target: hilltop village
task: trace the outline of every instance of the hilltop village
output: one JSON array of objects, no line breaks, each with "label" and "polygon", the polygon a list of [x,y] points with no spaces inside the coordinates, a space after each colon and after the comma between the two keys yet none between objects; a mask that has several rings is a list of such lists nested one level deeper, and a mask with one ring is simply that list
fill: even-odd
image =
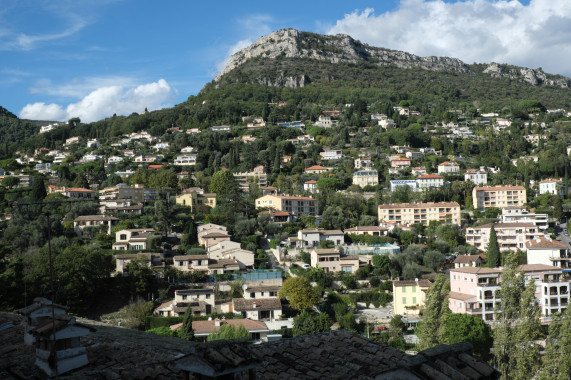
[{"label": "hilltop village", "polygon": [[[32,318],[33,313],[52,304],[46,298],[53,287],[59,315],[70,312],[111,325],[200,341],[241,338],[260,343],[344,328],[411,354],[444,343],[471,342],[477,355],[485,359],[507,339],[525,340],[536,356],[553,349],[551,324],[568,314],[571,261],[568,226],[571,111],[549,108],[536,101],[522,101],[517,109],[481,110],[468,103],[444,112],[441,118],[428,115],[406,100],[391,106],[358,102],[334,106],[313,106],[309,120],[279,119],[288,102],[265,104],[263,115],[246,115],[232,124],[190,129],[173,123],[167,128],[136,129],[124,134],[82,135],[81,120],[43,125],[34,138],[47,144],[17,151],[15,158],[0,160],[3,197],[1,287],[9,290],[1,301],[3,309],[21,310],[32,330],[43,322]],[[511,328],[520,322],[530,326],[526,336],[503,337],[494,330]],[[76,319],[63,319],[70,327]]]}]

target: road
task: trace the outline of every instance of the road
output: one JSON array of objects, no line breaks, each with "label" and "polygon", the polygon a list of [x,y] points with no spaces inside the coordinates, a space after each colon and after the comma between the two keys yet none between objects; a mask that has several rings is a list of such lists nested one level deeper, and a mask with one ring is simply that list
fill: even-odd
[{"label": "road", "polygon": [[558,225],[555,228],[555,232],[557,236],[557,240],[562,242],[566,244],[569,247],[571,247],[571,236],[565,235],[566,227],[566,225],[567,224],[563,223]]}]

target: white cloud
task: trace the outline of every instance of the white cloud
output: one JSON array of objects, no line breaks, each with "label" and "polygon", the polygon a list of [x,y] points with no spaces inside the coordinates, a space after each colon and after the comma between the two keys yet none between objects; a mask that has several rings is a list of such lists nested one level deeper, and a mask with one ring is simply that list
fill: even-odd
[{"label": "white cloud", "polygon": [[137,81],[134,77],[118,76],[93,76],[95,77],[75,78],[66,83],[60,84],[54,84],[48,79],[41,79],[36,82],[34,87],[30,88],[30,93],[43,94],[54,96],[82,98],[93,91],[97,90],[98,88],[115,86],[128,87],[133,87],[137,85]]},{"label": "white cloud", "polygon": [[110,86],[97,88],[78,102],[70,104],[65,107],[55,104],[35,103],[24,106],[20,112],[20,117],[25,119],[65,121],[73,117],[78,117],[85,122],[93,122],[115,114],[122,115],[128,115],[134,112],[141,112],[146,108],[150,111],[169,106],[169,102],[173,99],[174,91],[164,78],[155,82],[141,85],[131,88],[126,88],[122,86]]},{"label": "white cloud", "polygon": [[233,54],[247,47],[253,43],[253,41],[249,39],[245,39],[239,41],[235,44],[229,48],[223,61],[218,62],[216,65],[218,72],[220,72],[223,70]]},{"label": "white cloud", "polygon": [[373,9],[358,10],[346,15],[333,26],[327,30],[327,34],[347,34],[370,45],[405,51],[422,56],[445,56],[458,58],[467,63],[480,62],[484,63],[491,62],[507,63],[534,68],[541,67],[547,72],[571,75],[568,63],[571,58],[571,0],[531,0],[527,6],[515,0],[471,0],[448,3],[438,0],[434,1],[422,0],[401,0],[399,6],[393,11],[377,15]]},{"label": "white cloud", "polygon": [[81,30],[86,24],[82,19],[76,18],[74,24],[68,28],[60,32],[56,33],[39,34],[35,35],[22,33],[18,35],[12,45],[16,48],[24,50],[30,50],[36,47],[36,43],[56,40],[71,36]]}]

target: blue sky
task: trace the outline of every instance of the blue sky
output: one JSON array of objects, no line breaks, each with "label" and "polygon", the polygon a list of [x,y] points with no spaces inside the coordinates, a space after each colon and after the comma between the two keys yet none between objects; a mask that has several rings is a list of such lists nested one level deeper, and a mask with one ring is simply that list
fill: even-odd
[{"label": "blue sky", "polygon": [[78,116],[87,122],[118,114],[127,114],[171,106],[198,92],[220,70],[231,53],[264,35],[284,27],[329,34],[345,33],[372,45],[407,51],[421,56],[438,55],[457,57],[468,63],[493,61],[521,65],[570,76],[571,40],[571,2],[566,0],[501,1],[497,0],[443,1],[423,0],[351,1],[328,1],[248,2],[220,1],[200,2],[176,0],[161,2],[145,0],[2,0],[0,11],[0,105],[24,118],[58,120]]}]

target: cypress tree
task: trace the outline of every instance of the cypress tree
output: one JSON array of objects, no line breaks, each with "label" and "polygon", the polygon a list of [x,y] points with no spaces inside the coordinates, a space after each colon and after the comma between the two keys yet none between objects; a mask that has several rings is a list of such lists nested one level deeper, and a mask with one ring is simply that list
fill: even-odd
[{"label": "cypress tree", "polygon": [[194,331],[192,325],[192,312],[190,304],[184,314],[183,323],[179,331],[179,337],[186,340],[193,341],[194,339]]},{"label": "cypress tree", "polygon": [[420,340],[419,345],[420,349],[426,349],[438,345],[445,334],[445,329],[444,322],[447,316],[450,312],[448,304],[448,299],[450,288],[449,278],[440,273],[434,282],[430,287],[426,293],[425,309],[423,315],[423,320],[419,327],[418,336]]},{"label": "cypress tree", "polygon": [[500,253],[497,238],[496,232],[493,224],[490,230],[490,237],[487,250],[487,259],[488,267],[493,268],[500,266],[501,260]]},{"label": "cypress tree", "polygon": [[46,196],[47,194],[45,186],[43,179],[39,176],[35,176],[32,183],[31,190],[31,198],[36,201],[38,201],[43,200]]}]

